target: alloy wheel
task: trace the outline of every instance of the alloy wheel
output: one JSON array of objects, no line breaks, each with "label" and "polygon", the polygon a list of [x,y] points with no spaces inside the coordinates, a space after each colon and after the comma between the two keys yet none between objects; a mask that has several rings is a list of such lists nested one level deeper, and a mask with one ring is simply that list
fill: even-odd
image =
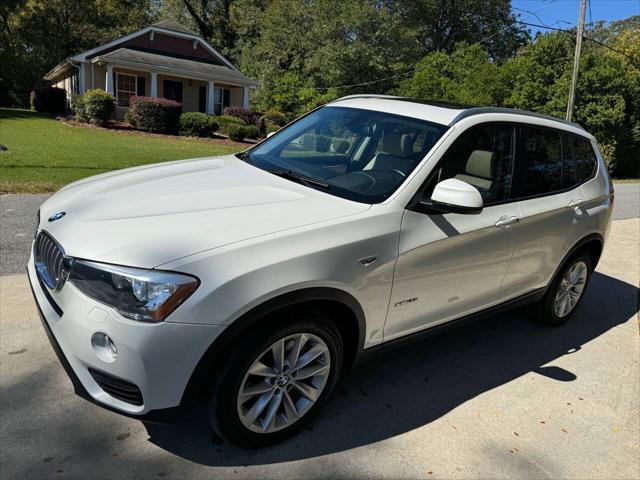
[{"label": "alloy wheel", "polygon": [[554,302],[554,310],[557,317],[562,318],[568,315],[575,307],[581,297],[587,280],[588,270],[586,263],[582,261],[578,261],[567,269],[559,285]]},{"label": "alloy wheel", "polygon": [[328,345],[319,337],[310,333],[298,333],[278,340],[260,354],[247,371],[241,383],[237,399],[237,409],[240,419],[245,427],[252,431],[260,433],[271,433],[288,427],[304,416],[317,401],[325,387],[330,374],[331,360]]}]

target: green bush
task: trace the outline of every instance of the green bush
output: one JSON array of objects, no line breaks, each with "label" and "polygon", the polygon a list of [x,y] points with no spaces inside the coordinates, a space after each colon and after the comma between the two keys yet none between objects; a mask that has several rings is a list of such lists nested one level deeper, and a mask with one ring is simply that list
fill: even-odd
[{"label": "green bush", "polygon": [[233,116],[226,115],[217,116],[213,117],[218,124],[220,133],[229,136],[229,128],[232,126],[246,126],[246,123],[241,119],[237,117]]},{"label": "green bush", "polygon": [[65,90],[57,87],[47,87],[43,88],[35,88],[30,95],[31,108],[38,112],[44,112],[52,114],[57,114],[64,113],[66,109],[66,103],[67,99]]},{"label": "green bush", "polygon": [[211,137],[218,129],[218,124],[213,117],[205,113],[195,112],[187,112],[180,115],[180,135],[188,136]]},{"label": "green bush", "polygon": [[115,99],[113,95],[99,89],[88,90],[83,96],[74,96],[72,99],[72,109],[76,115],[78,121],[86,122],[101,126],[108,120],[112,118],[116,110],[115,103]]},{"label": "green bush", "polygon": [[266,132],[267,134],[272,133],[274,133],[280,130],[281,127],[277,125],[273,124],[268,124],[266,128]]},{"label": "green bush", "polygon": [[279,111],[274,109],[270,109],[265,112],[263,116],[264,121],[267,126],[271,125],[275,125],[281,127],[287,124],[288,122],[287,118],[285,114]]},{"label": "green bush", "polygon": [[259,137],[260,135],[260,130],[258,126],[254,125],[248,125],[245,127],[246,131],[245,136],[246,138],[255,139]]},{"label": "green bush", "polygon": [[237,141],[241,141],[248,136],[248,126],[244,125],[238,125],[231,124],[227,126],[227,131],[226,135],[232,140]]},{"label": "green bush", "polygon": [[130,108],[125,115],[125,120],[129,122],[134,128],[145,131],[165,133],[174,133],[178,132],[182,107],[181,103],[164,98],[135,96],[130,99]]}]

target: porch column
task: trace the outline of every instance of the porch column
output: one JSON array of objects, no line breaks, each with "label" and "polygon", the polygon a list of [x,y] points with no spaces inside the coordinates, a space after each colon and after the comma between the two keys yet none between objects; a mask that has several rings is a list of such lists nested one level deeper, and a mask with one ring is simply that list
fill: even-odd
[{"label": "porch column", "polygon": [[243,100],[242,104],[243,108],[248,109],[249,107],[249,87],[243,87]]},{"label": "porch column", "polygon": [[206,109],[207,113],[213,115],[214,113],[214,87],[215,85],[213,81],[209,80],[208,82],[207,97],[207,107]]},{"label": "porch column", "polygon": [[108,65],[106,71],[106,75],[105,88],[107,93],[114,94],[114,84],[113,67],[112,65]]},{"label": "porch column", "polygon": [[158,96],[157,91],[157,72],[151,72],[151,77],[150,96],[152,97],[156,97]]},{"label": "porch column", "polygon": [[84,94],[86,89],[85,90],[86,64],[85,62],[81,62],[79,66],[78,80],[79,82],[78,89],[78,93],[80,94]]}]

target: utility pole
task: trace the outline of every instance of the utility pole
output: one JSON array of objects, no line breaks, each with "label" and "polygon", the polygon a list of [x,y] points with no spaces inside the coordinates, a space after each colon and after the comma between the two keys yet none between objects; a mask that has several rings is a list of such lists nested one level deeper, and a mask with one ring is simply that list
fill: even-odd
[{"label": "utility pole", "polygon": [[576,88],[577,84],[579,65],[584,27],[586,4],[588,0],[581,0],[580,14],[577,32],[576,44],[572,76],[566,115],[566,120],[571,122],[573,114]]}]

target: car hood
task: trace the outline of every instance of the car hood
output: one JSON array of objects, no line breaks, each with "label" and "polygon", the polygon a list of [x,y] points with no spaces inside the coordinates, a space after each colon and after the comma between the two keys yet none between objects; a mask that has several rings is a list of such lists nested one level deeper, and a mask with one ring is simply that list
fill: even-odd
[{"label": "car hood", "polygon": [[[196,159],[152,165],[117,171],[85,179],[67,186],[47,200],[41,207],[41,228],[49,232],[70,256],[123,265],[152,268],[182,257],[255,237],[351,215],[367,210],[371,206],[340,198],[279,177],[254,167],[231,155],[222,157]],[[57,212],[67,212],[60,220],[48,221]]]}]

